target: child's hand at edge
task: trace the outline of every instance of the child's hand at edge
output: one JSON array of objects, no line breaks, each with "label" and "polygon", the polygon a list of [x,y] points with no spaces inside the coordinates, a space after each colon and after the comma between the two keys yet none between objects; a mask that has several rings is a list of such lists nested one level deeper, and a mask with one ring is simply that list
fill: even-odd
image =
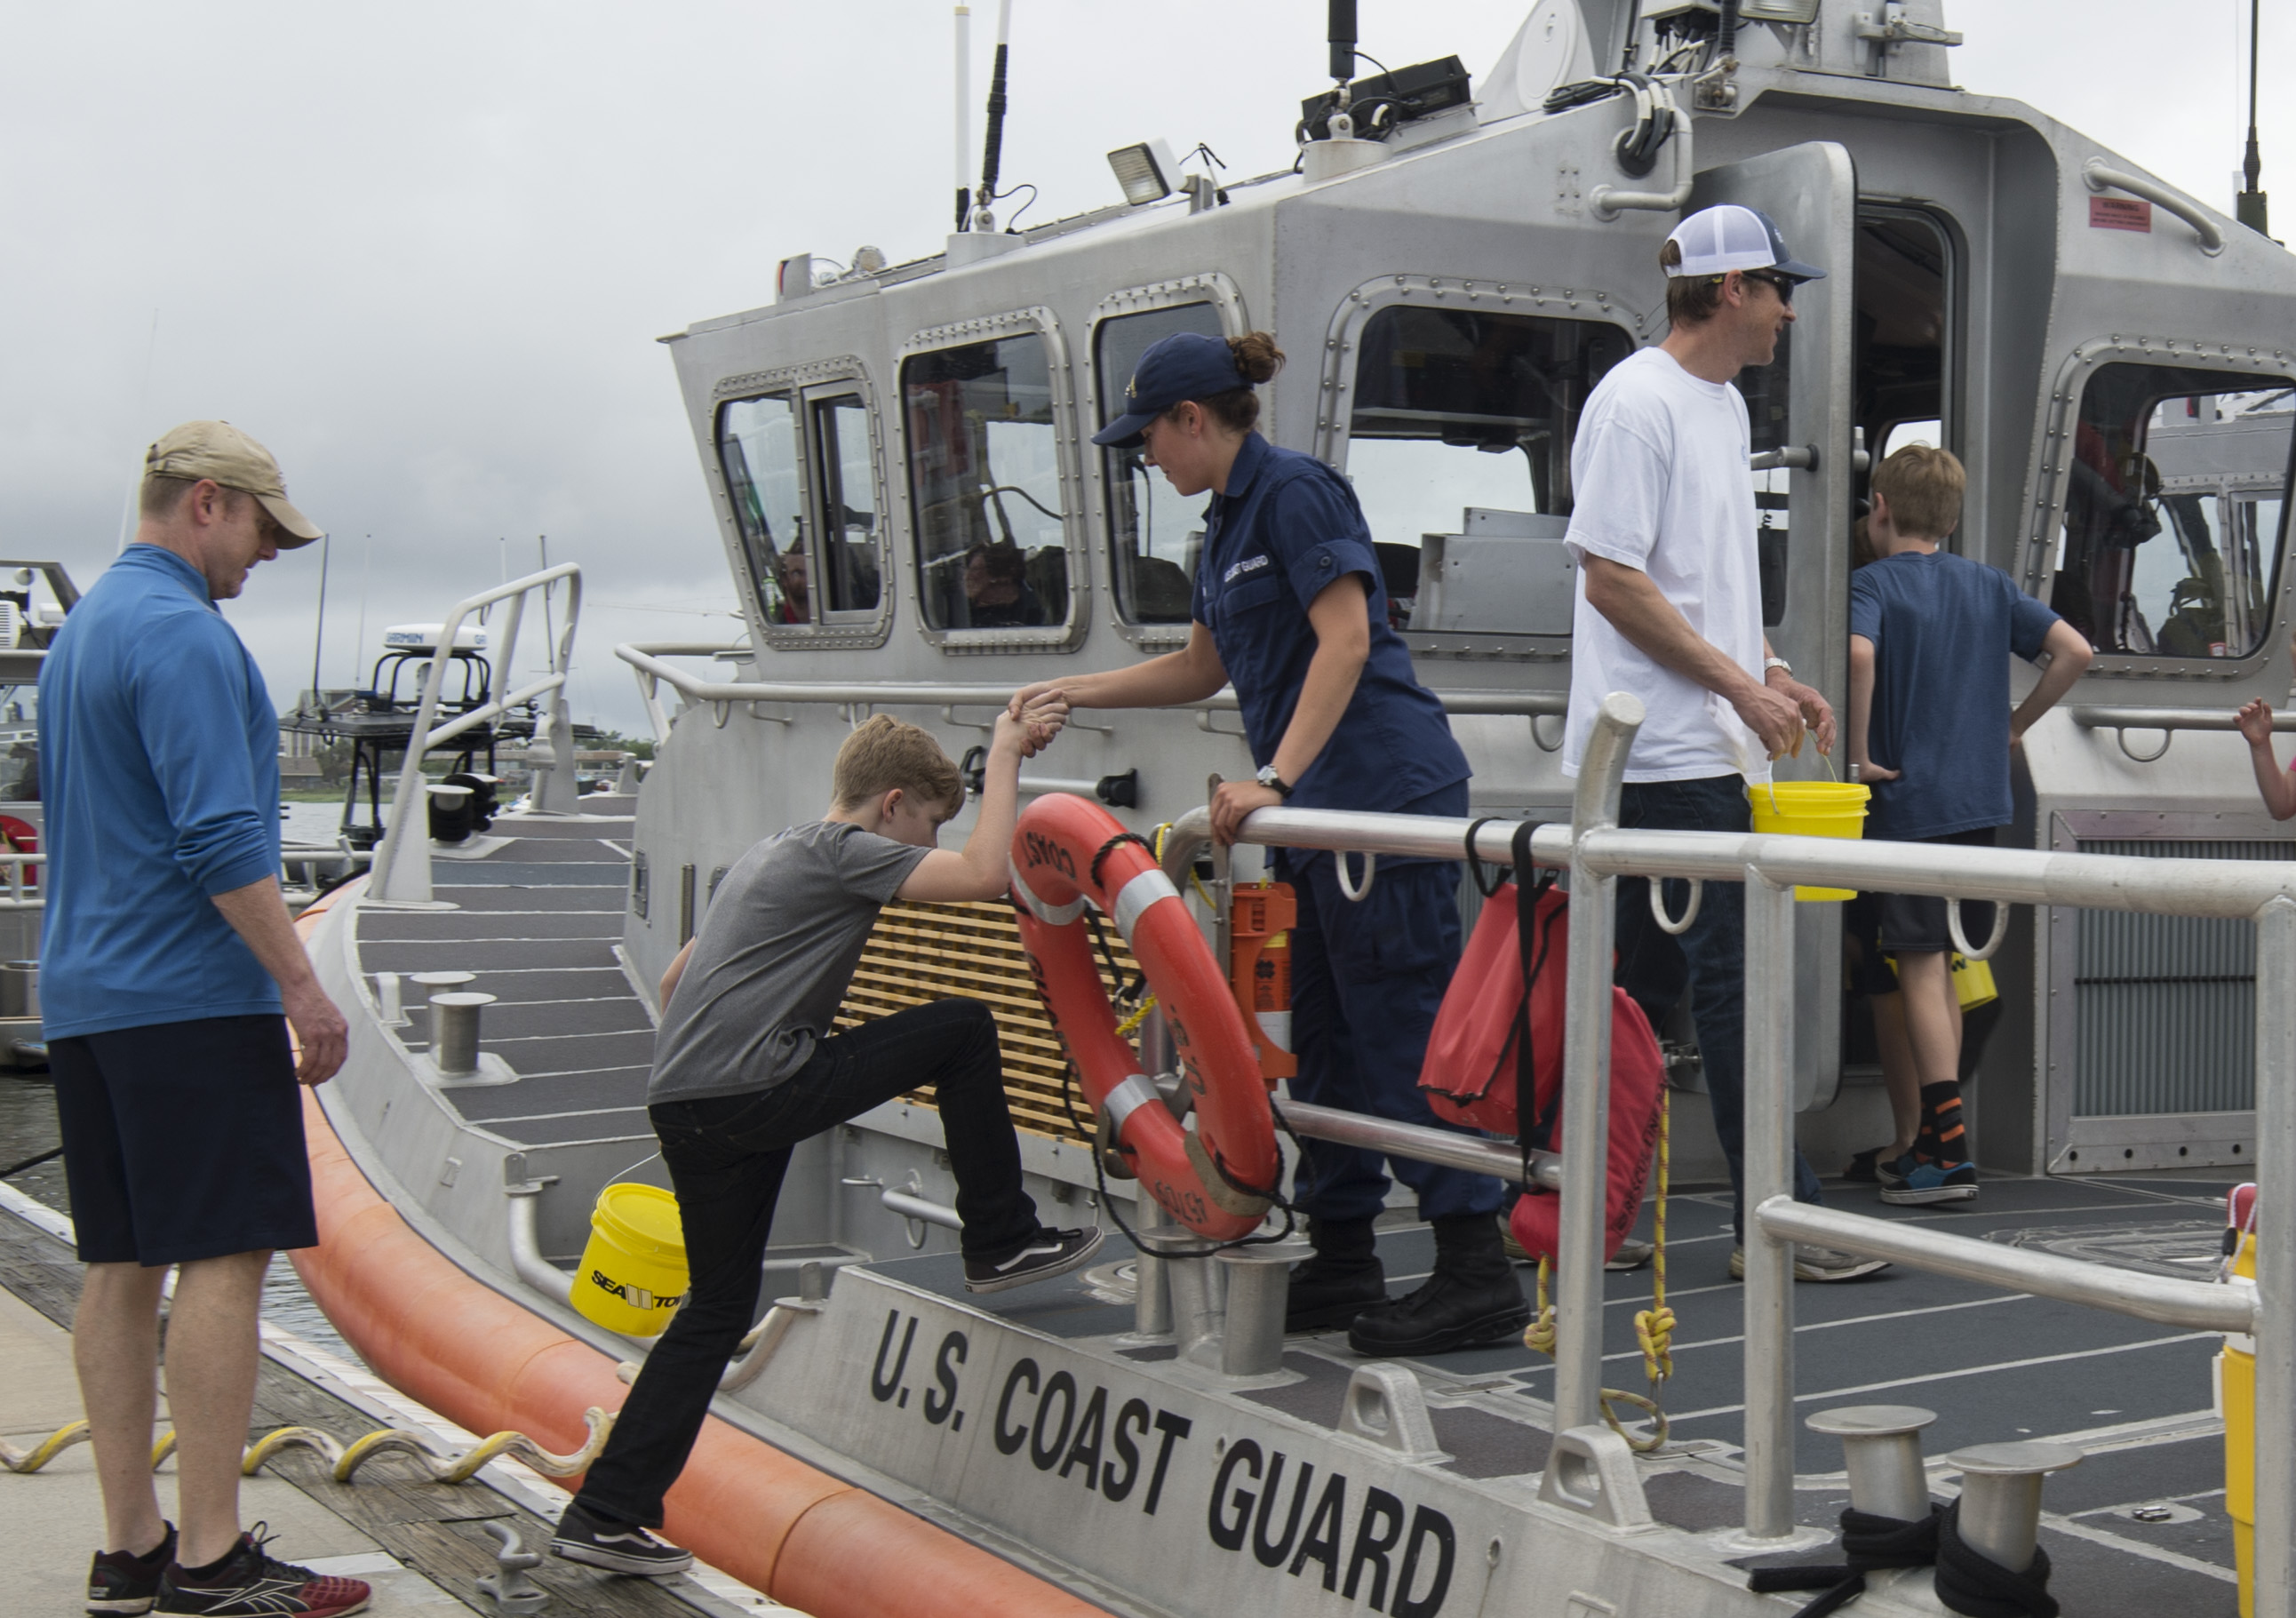
[{"label": "child's hand at edge", "polygon": [[2238,730],[2252,747],[2269,746],[2273,734],[2273,712],[2267,703],[2260,697],[2252,700],[2239,709],[2235,717]]}]

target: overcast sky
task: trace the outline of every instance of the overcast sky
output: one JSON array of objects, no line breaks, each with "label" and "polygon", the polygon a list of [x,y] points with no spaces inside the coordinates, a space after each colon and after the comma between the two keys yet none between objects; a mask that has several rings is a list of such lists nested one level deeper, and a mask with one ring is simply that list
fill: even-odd
[{"label": "overcast sky", "polygon": [[[865,242],[897,261],[939,250],[951,211],[951,6],[947,0],[691,0],[643,6],[585,0],[409,0],[384,8],[257,0],[46,5],[12,0],[0,81],[0,552],[63,560],[85,587],[110,561],[144,445],[184,418],[227,417],[275,449],[297,503],[333,534],[324,683],[349,684],[362,597],[370,644],[386,623],[431,619],[500,573],[531,567],[540,534],[587,579],[576,716],[636,730],[640,710],[614,642],[734,634],[734,596],[667,355],[654,337],[769,300],[775,260],[805,250],[842,261]],[[1004,177],[1042,187],[1029,224],[1114,201],[1105,151],[1147,136],[1210,144],[1240,177],[1289,166],[1297,101],[1324,84],[1320,0],[1017,0]],[[2153,0],[1988,0],[1949,7],[1960,84],[2029,101],[2227,212],[2244,133],[2246,0],[2185,0],[2169,15]],[[1394,66],[1456,52],[1480,82],[1529,8],[1498,0],[1361,0],[1362,47]],[[320,552],[314,546],[259,570],[232,613],[283,706],[309,682]],[[2296,225],[2296,118],[2284,94],[2264,103],[2265,178],[2283,234]],[[975,4],[975,96],[984,94],[996,5]],[[2264,18],[2267,57],[2296,46],[2296,20],[2276,0]]]}]

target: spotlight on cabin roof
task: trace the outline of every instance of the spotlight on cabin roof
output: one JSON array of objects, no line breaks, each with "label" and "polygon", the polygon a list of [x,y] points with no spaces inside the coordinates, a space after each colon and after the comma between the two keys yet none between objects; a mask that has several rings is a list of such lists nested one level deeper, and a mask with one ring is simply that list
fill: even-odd
[{"label": "spotlight on cabin roof", "polygon": [[1178,168],[1166,143],[1160,139],[1122,147],[1106,155],[1129,205],[1141,206],[1159,201],[1175,191]]}]

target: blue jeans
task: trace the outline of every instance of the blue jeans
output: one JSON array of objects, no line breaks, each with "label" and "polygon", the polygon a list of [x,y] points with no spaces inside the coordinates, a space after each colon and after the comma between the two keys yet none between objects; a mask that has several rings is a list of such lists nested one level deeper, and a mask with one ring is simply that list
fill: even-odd
[{"label": "blue jeans", "polygon": [[[1744,1026],[1744,899],[1742,883],[1708,881],[1698,917],[1679,938],[1662,932],[1651,916],[1646,878],[1620,878],[1618,887],[1616,982],[1635,999],[1658,1030],[1687,989],[1712,1115],[1732,1179],[1734,1225],[1742,1236]],[[1733,774],[1686,781],[1625,784],[1620,799],[1620,828],[1750,833],[1751,811],[1742,778]],[[1822,1201],[1818,1179],[1798,1150],[1794,1156],[1795,1200],[1813,1203]],[[1669,915],[1679,916],[1688,901],[1688,883],[1667,878],[1662,884]]]},{"label": "blue jeans", "polygon": [[619,1521],[660,1526],[663,1498],[690,1456],[728,1359],[757,1318],[763,1261],[779,1191],[795,1145],[909,1090],[932,1085],[955,1178],[965,1254],[997,1259],[1034,1237],[1038,1227],[1035,1205],[1023,1188],[1016,1137],[1008,1112],[996,1026],[988,1008],[978,1000],[952,998],[906,1009],[820,1040],[807,1064],[772,1089],[660,1105],[649,1108],[679,1203],[690,1275],[689,1294],[645,1360],[599,1459],[588,1472],[578,1500],[588,1510]]},{"label": "blue jeans", "polygon": [[[1289,1089],[1300,1101],[1472,1135],[1435,1115],[1417,1085],[1429,1037],[1463,948],[1456,862],[1379,858],[1365,898],[1353,902],[1340,891],[1332,854],[1286,849],[1278,855],[1278,875],[1295,888],[1299,916],[1292,934],[1292,1020],[1300,1069]],[[1422,1219],[1496,1213],[1503,1203],[1502,1186],[1496,1179],[1317,1140],[1306,1140],[1294,1178],[1295,1196],[1312,1218],[1327,1221],[1369,1220],[1381,1212],[1392,1173],[1416,1193]],[[1405,812],[1463,817],[1468,810],[1464,781],[1410,803]],[[1351,874],[1361,870],[1361,856],[1349,856]]]}]

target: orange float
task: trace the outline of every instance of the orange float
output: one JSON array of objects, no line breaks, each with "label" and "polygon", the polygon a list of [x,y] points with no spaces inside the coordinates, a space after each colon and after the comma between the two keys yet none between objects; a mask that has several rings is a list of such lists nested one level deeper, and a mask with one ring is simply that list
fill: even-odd
[{"label": "orange float", "polygon": [[[627,1393],[611,1358],[465,1274],[423,1238],[372,1187],[335,1136],[313,1091],[303,1098],[320,1244],[290,1255],[308,1289],[345,1339],[392,1385],[477,1433],[513,1427],[561,1451],[579,1446],[586,1435],[582,1414],[590,1405],[618,1409]],[[882,1499],[808,1465],[713,1416],[706,1423],[685,1472],[667,1498],[664,1533],[711,1565],[816,1618],[973,1618],[988,1612],[1024,1618],[1090,1618],[1103,1610]],[[305,914],[313,918],[334,899],[332,893]]]},{"label": "orange float", "polygon": [[[1213,1240],[1232,1240],[1254,1231],[1276,1195],[1282,1165],[1259,1057],[1228,983],[1182,899],[1144,842],[1098,805],[1068,793],[1040,796],[1021,813],[1010,855],[1021,936],[1039,991],[1108,1137],[1158,1203],[1189,1228]],[[1119,1026],[1083,918],[1087,904],[1111,917],[1140,963],[1165,1018],[1193,1104],[1197,1128],[1191,1132],[1166,1105]]]}]

